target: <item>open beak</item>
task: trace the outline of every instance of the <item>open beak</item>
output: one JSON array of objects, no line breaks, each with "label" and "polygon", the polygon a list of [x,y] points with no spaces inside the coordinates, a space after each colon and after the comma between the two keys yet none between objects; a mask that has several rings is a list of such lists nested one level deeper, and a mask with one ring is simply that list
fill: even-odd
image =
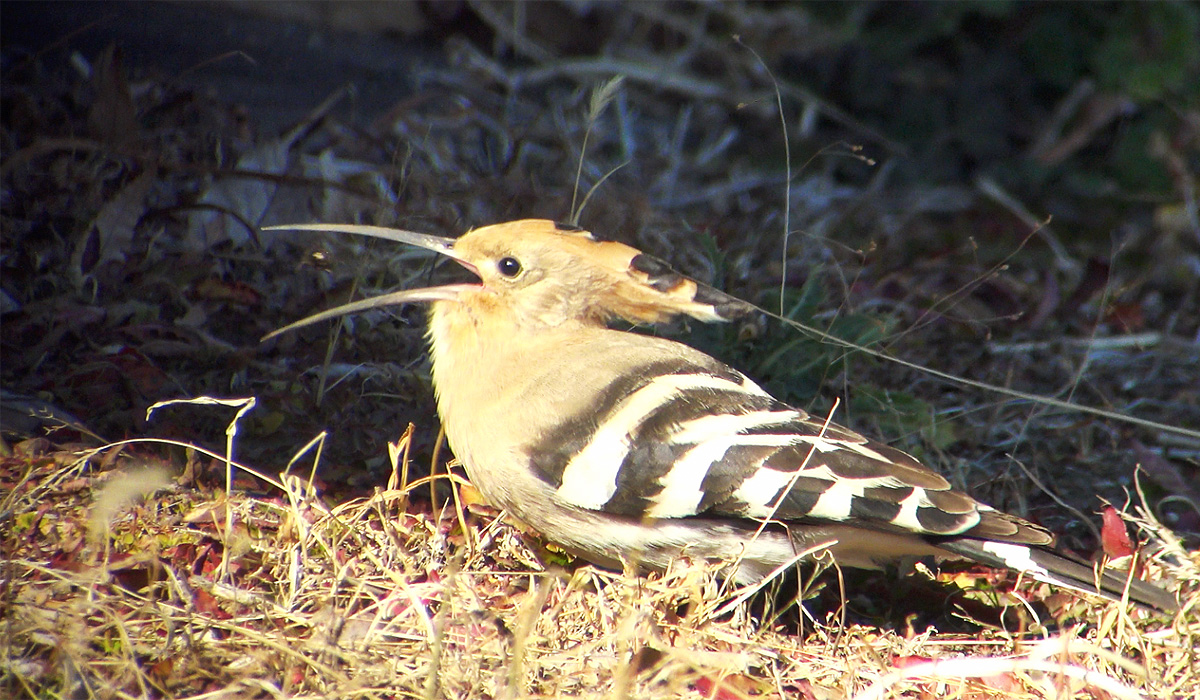
[{"label": "open beak", "polygon": [[[478,284],[456,284],[442,286],[400,291],[381,295],[346,304],[309,316],[266,334],[260,341],[266,341],[279,335],[317,322],[370,309],[407,303],[457,299],[462,292],[479,288]],[[299,224],[267,227],[263,230],[295,230],[346,233],[369,236],[417,246],[440,254],[453,259],[473,273],[478,274],[478,270],[454,251],[454,239],[397,229],[373,226],[344,224]]]}]

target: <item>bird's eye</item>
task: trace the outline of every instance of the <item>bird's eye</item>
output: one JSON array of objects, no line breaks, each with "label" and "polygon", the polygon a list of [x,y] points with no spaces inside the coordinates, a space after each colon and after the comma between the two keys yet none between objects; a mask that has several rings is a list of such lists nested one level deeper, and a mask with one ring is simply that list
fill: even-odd
[{"label": "bird's eye", "polygon": [[521,264],[516,258],[509,256],[498,260],[497,267],[500,273],[505,276],[511,278],[515,277],[521,272],[522,268]]}]

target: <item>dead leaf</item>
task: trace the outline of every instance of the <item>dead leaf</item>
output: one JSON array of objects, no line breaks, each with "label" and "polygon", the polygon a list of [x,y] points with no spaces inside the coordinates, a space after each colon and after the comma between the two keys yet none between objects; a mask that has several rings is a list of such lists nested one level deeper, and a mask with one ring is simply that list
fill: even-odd
[{"label": "dead leaf", "polygon": [[1121,94],[1103,93],[1095,93],[1084,101],[1076,122],[1067,133],[1053,143],[1046,143],[1033,155],[1044,167],[1054,167],[1091,143],[1102,130],[1106,128],[1121,116],[1128,113],[1136,107],[1130,99]]},{"label": "dead leaf", "polygon": [[198,282],[193,289],[193,294],[197,299],[228,302],[245,306],[258,306],[261,302],[261,294],[248,284],[241,282],[227,282],[217,278],[209,277]]},{"label": "dead leaf", "polygon": [[719,676],[703,675],[693,682],[695,689],[705,697],[711,700],[744,700],[750,697],[761,697],[770,687],[765,681],[742,674],[731,674]]},{"label": "dead leaf", "polygon": [[1105,313],[1104,320],[1114,326],[1119,333],[1132,333],[1144,329],[1146,325],[1145,314],[1141,302],[1114,303]]},{"label": "dead leaf", "polygon": [[90,132],[99,140],[113,146],[120,146],[136,136],[139,130],[136,107],[124,71],[120,49],[111,43],[98,55],[92,81],[95,97],[88,114],[87,124]]},{"label": "dead leaf", "polygon": [[1088,260],[1082,276],[1077,286],[1061,307],[1060,311],[1065,317],[1074,316],[1082,306],[1104,289],[1109,282],[1111,270],[1108,259],[1093,257]]},{"label": "dead leaf", "polygon": [[1196,482],[1183,473],[1175,463],[1149,448],[1138,440],[1134,440],[1132,444],[1133,451],[1141,469],[1147,473],[1154,481],[1170,494],[1185,498],[1200,505],[1200,488],[1197,487]]},{"label": "dead leaf", "polygon": [[[84,237],[77,243],[72,256],[72,272],[78,281],[94,268],[109,262],[123,263],[132,244],[136,227],[146,212],[146,198],[157,177],[157,169],[151,168],[126,185],[100,209]],[[87,251],[92,249],[90,245],[93,235],[96,243],[96,253],[94,261],[87,260]]]},{"label": "dead leaf", "polygon": [[[263,143],[244,154],[237,162],[236,170],[246,174],[224,174],[211,185],[198,201],[199,207],[190,215],[188,236],[184,242],[189,250],[201,251],[229,240],[239,247],[257,239],[257,227],[272,203],[278,188],[277,179],[285,174],[290,164],[290,151],[312,128],[345,95],[346,89],[340,89],[311,111],[300,124],[278,138]],[[260,241],[264,248],[269,248],[278,235],[268,235]]]},{"label": "dead leaf", "polygon": [[991,689],[1010,694],[1020,691],[1020,685],[1013,673],[1000,673],[994,675],[978,677],[979,682]]},{"label": "dead leaf", "polygon": [[282,176],[289,165],[289,151],[294,142],[285,137],[265,142],[247,153],[238,161],[236,169],[247,174],[228,174],[220,176],[199,199],[198,204],[202,207],[192,212],[185,244],[190,251],[202,251],[229,240],[238,246],[248,244],[256,234],[254,230],[272,202],[278,186],[273,176]]}]

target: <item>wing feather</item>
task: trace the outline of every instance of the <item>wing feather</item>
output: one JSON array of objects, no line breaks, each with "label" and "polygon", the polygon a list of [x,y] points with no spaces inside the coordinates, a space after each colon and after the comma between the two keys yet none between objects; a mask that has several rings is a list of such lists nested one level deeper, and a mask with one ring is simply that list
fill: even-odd
[{"label": "wing feather", "polygon": [[739,372],[718,363],[707,364],[681,359],[639,368],[612,389],[586,415],[567,421],[533,448],[530,458],[539,477],[551,485],[562,500],[578,507],[635,518],[677,518],[703,515],[853,523],[878,529],[934,536],[976,535],[1034,544],[1048,544],[1052,538],[1042,529],[996,511],[953,489],[947,480],[906,453],[779,402]]}]

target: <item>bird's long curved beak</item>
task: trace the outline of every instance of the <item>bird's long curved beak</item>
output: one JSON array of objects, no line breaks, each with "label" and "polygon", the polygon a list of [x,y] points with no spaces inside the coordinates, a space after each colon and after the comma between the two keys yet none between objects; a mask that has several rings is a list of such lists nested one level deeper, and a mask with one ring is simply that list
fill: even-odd
[{"label": "bird's long curved beak", "polygon": [[[266,334],[260,341],[266,341],[279,335],[321,321],[370,309],[413,302],[424,302],[457,299],[462,292],[480,288],[475,284],[456,284],[442,286],[400,291],[360,300],[314,314]],[[364,235],[412,245],[432,251],[453,259],[473,273],[478,274],[476,267],[461,257],[453,248],[455,239],[404,230],[373,226],[345,224],[299,224],[267,227],[263,230],[299,230]]]}]

